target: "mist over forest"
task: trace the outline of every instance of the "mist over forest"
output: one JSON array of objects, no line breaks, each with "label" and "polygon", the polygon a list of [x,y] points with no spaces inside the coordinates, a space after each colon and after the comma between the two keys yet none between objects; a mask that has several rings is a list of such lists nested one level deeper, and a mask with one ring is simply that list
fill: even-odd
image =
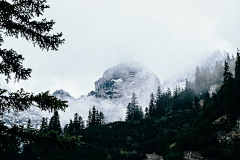
[{"label": "mist over forest", "polygon": [[43,160],[182,160],[238,160],[240,156],[240,72],[239,28],[240,22],[238,20],[240,1],[220,1],[180,2],[176,0],[166,2],[154,0],[150,1],[68,1],[4,0],[0,0],[0,160],[30,160],[34,159]]}]

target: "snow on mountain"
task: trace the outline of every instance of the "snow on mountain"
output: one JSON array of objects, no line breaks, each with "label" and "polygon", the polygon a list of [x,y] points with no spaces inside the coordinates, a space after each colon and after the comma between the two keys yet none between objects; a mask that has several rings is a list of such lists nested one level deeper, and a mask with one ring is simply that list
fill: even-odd
[{"label": "snow on mountain", "polygon": [[144,105],[148,104],[148,100],[147,102],[145,102],[146,98],[144,97],[149,97],[152,92],[156,94],[157,88],[159,85],[160,87],[160,82],[157,76],[146,68],[145,66],[139,63],[135,62],[124,62],[126,63],[121,63],[105,71],[102,78],[95,82],[95,91],[90,92],[87,96],[94,96],[98,98],[119,99],[127,100],[129,101],[131,97],[133,92],[138,96],[140,104]]},{"label": "snow on mountain", "polygon": [[[74,113],[79,113],[85,121],[88,115],[89,109],[95,106],[99,110],[103,112],[107,121],[110,122],[115,121],[124,120],[126,111],[127,104],[129,103],[133,92],[137,95],[140,107],[147,107],[149,102],[151,92],[156,93],[158,85],[160,87],[160,82],[157,76],[140,63],[136,62],[124,62],[126,63],[121,63],[113,67],[106,70],[101,78],[95,82],[95,90],[90,92],[87,96],[82,96],[78,99],[76,99],[67,92],[61,89],[55,91],[52,95],[60,99],[68,101],[68,107],[65,112],[59,111],[62,127],[67,123],[69,123],[69,119],[73,118]],[[18,113],[17,114],[13,113],[6,114],[3,120],[10,124],[10,125],[15,123],[17,124],[26,125],[29,118],[37,129],[41,123],[42,117],[46,117],[50,118],[52,115],[52,113],[38,111],[34,106],[32,109],[24,112]]]},{"label": "snow on mountain", "polygon": [[21,112],[16,112],[12,111],[4,113],[2,119],[5,123],[6,121],[6,125],[10,127],[11,126],[15,124],[24,126],[26,127],[29,120],[30,118],[33,129],[34,128],[40,128],[42,117],[39,113],[40,111],[39,109],[35,107],[31,107],[29,110]]},{"label": "snow on mountain", "polygon": [[54,96],[62,100],[67,100],[65,101],[74,100],[76,99],[73,97],[67,92],[62,89],[58,90],[57,90],[51,94],[53,95],[51,96]]},{"label": "snow on mountain", "polygon": [[156,93],[158,85],[160,87],[160,82],[157,76],[143,65],[137,62],[124,62],[126,63],[121,63],[113,67],[106,70],[101,78],[95,82],[95,90],[90,92],[87,96],[83,96],[75,101],[69,101],[69,107],[67,108],[65,113],[60,113],[60,116],[66,117],[71,115],[70,118],[63,118],[69,120],[73,115],[75,113],[79,113],[86,121],[89,109],[96,105],[96,108],[104,113],[105,117],[108,122],[115,121],[124,120],[127,106],[130,101],[133,92],[137,95],[140,107],[147,107],[149,102],[151,92]]},{"label": "snow on mountain", "polygon": [[[160,86],[160,82],[157,76],[152,72],[148,70],[145,66],[140,63],[136,62],[124,62],[112,67],[108,69],[104,72],[102,77],[98,79],[95,83],[95,90],[90,92],[89,92],[87,96],[82,96],[78,99],[76,99],[67,92],[61,89],[55,91],[52,95],[60,99],[68,101],[68,107],[65,112],[59,111],[62,127],[67,123],[69,123],[69,119],[73,118],[74,113],[78,113],[82,116],[84,120],[87,120],[88,113],[89,109],[95,106],[99,110],[103,112],[107,121],[110,122],[115,121],[124,120],[126,111],[127,104],[129,103],[133,92],[137,95],[140,107],[141,106],[144,108],[148,106],[150,94],[152,93],[156,94],[157,87]],[[12,112],[4,115],[3,120],[9,124],[9,125],[16,124],[26,125],[29,118],[37,129],[40,126],[42,117],[46,117],[50,118],[53,113],[41,112],[36,108],[31,108],[33,109],[23,112],[16,113]],[[190,81],[194,81],[195,67],[196,69],[197,63],[196,65],[175,74],[171,77],[165,80],[161,88],[165,90],[169,87],[172,91],[176,85],[180,85],[181,88],[185,87],[186,78]],[[223,63],[226,58],[226,52],[215,51],[208,57],[203,60],[202,63],[198,64],[199,68],[203,68],[208,67],[211,71],[215,66],[216,62],[222,61]]]}]

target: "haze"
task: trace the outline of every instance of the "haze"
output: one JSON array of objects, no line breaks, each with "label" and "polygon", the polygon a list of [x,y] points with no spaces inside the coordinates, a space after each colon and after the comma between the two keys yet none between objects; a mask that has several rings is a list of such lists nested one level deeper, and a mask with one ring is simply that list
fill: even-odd
[{"label": "haze", "polygon": [[166,78],[179,71],[188,67],[196,64],[204,57],[212,53],[215,49],[225,50],[231,54],[235,54],[240,43],[240,30],[239,11],[240,1],[207,0],[197,1],[169,1],[147,0],[149,1],[136,0],[126,1],[128,0],[115,1],[99,0],[95,1],[91,0],[84,1],[80,0],[71,0],[65,1],[49,0],[50,9],[46,10],[44,16],[48,19],[54,19],[56,22],[53,33],[62,32],[66,41],[64,45],[60,46],[59,51],[55,52],[48,52],[40,50],[38,47],[34,48],[32,44],[23,39],[6,38],[2,48],[11,48],[24,55],[25,59],[24,66],[33,69],[32,76],[27,82],[13,83],[12,80],[8,86],[1,76],[1,84],[14,91],[22,87],[29,92],[39,92],[49,90],[53,92],[57,89],[63,89],[76,98],[94,89],[94,82],[100,78],[105,70],[124,61],[136,61],[141,63],[157,75],[162,83]]}]

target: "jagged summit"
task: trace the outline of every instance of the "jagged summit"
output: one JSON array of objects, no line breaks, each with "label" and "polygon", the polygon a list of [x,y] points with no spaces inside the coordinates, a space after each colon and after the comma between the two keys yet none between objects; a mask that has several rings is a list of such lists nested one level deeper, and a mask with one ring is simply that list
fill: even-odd
[{"label": "jagged summit", "polygon": [[53,95],[51,96],[54,96],[60,99],[65,100],[70,99],[74,99],[70,94],[62,89],[58,90],[57,90],[51,94]]},{"label": "jagged summit", "polygon": [[154,73],[149,70],[142,64],[138,62],[125,62],[117,65],[106,70],[103,74],[102,78],[95,82],[95,91],[90,92],[88,96],[94,96],[98,98],[108,98],[112,99],[115,98],[119,98],[121,97],[125,99],[129,99],[130,96],[131,98],[131,96],[134,91],[139,98],[144,97],[145,100],[152,92],[156,92],[158,86],[160,86],[160,82],[158,78]]},{"label": "jagged summit", "polygon": [[104,73],[102,78],[106,80],[117,79],[131,75],[133,75],[147,69],[144,65],[138,62],[130,61],[132,62],[124,62],[117,65],[106,70]]}]

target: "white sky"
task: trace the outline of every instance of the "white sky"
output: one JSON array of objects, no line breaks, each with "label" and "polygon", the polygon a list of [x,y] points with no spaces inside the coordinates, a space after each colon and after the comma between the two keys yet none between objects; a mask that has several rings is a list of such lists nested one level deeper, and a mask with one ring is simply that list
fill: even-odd
[{"label": "white sky", "polygon": [[[59,51],[55,52],[49,52],[43,51],[24,40],[11,38],[6,38],[3,47],[8,48],[12,48],[23,55],[26,59],[24,65],[33,69],[32,76],[28,81],[15,84],[12,81],[8,86],[13,92],[21,87],[30,92],[39,92],[49,90],[52,92],[58,89],[63,89],[76,98],[94,89],[94,82],[100,78],[105,70],[126,60],[137,61],[143,64],[157,75],[161,82],[177,71],[196,64],[197,65],[198,60],[217,49],[225,50],[232,54],[236,54],[236,48],[240,46],[240,1],[236,0],[203,0],[199,1],[193,0],[170,0],[166,1],[154,0],[77,0],[47,0],[50,7],[43,15],[48,19],[54,19],[56,22],[53,33],[62,31],[66,41],[64,45],[60,46]],[[1,81],[2,85],[6,86],[5,82]]]}]

